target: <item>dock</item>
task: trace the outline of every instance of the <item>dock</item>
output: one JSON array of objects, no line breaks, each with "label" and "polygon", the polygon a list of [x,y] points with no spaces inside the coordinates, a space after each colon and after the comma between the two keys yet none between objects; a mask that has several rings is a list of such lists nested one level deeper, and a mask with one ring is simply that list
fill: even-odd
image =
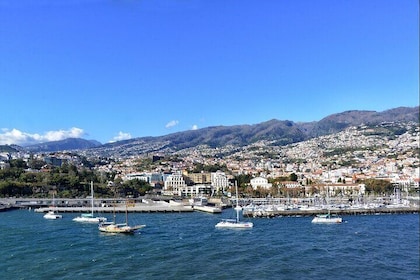
[{"label": "dock", "polygon": [[215,214],[222,213],[222,212],[221,208],[217,207],[209,206],[199,206],[195,205],[194,204],[193,209],[198,211],[210,213]]},{"label": "dock", "polygon": [[[133,205],[126,206],[124,205],[120,205],[113,207],[94,207],[93,210],[96,213],[125,213],[126,211],[130,213],[170,213],[189,212],[193,212],[194,210],[191,206],[177,205],[173,205],[169,203],[160,202],[158,203],[148,204],[140,203],[142,204],[137,203]],[[92,208],[90,207],[54,207],[54,210],[60,213],[83,213],[90,212]],[[35,209],[34,212],[44,213],[49,211],[52,207],[41,207]]]},{"label": "dock", "polygon": [[[369,209],[368,208],[352,209],[334,209],[330,210],[330,214],[336,214],[341,216],[352,215],[368,215],[391,214],[416,214],[420,213],[420,208],[411,206],[413,207],[395,207],[389,208],[385,207]],[[266,218],[283,217],[287,217],[314,216],[320,214],[325,214],[328,210],[324,209],[314,210],[284,210],[262,211],[251,211],[243,210],[243,216],[250,218]]]}]

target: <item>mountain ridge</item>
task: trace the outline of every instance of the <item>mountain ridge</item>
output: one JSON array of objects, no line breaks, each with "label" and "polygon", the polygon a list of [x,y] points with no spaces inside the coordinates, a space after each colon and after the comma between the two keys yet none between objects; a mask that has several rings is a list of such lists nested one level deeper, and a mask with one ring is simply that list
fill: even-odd
[{"label": "mountain ridge", "polygon": [[207,145],[213,148],[229,145],[242,146],[262,140],[275,141],[276,145],[285,145],[302,141],[319,136],[340,132],[350,126],[373,125],[385,122],[419,122],[419,107],[398,107],[380,112],[361,110],[351,110],[329,115],[319,121],[294,123],[294,121],[273,119],[253,125],[246,124],[229,126],[214,126],[193,130],[178,132],[161,136],[155,136],[139,137],[110,143],[102,144],[96,141],[77,138],[70,138],[63,140],[32,145],[24,148],[33,152],[51,152],[63,150],[91,150],[98,153],[111,154],[112,150],[121,149],[120,154],[137,152],[142,153],[161,151],[175,151],[200,145]]}]

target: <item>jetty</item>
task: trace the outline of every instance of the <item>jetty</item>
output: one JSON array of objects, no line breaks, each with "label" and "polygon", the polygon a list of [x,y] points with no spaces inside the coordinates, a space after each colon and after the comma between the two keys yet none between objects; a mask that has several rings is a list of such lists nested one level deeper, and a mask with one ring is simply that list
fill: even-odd
[{"label": "jetty", "polygon": [[[290,205],[285,201],[276,201],[264,199],[242,200],[238,200],[243,210],[241,215],[251,218],[267,218],[287,216],[314,216],[318,214],[322,214],[329,210],[331,213],[341,215],[366,215],[389,214],[399,214],[420,213],[420,199],[411,200],[396,204],[388,203],[369,203],[358,205],[343,204],[343,203],[330,206],[317,206],[305,203],[297,203]],[[215,214],[222,213],[222,209],[232,207],[231,201],[223,201],[220,199],[214,199],[206,205],[189,204],[188,201],[174,198],[154,199],[139,198],[133,199],[98,198],[94,200],[94,204],[93,211],[97,213],[122,213],[126,212],[135,213],[184,213],[197,211]],[[48,211],[53,207],[57,212],[64,213],[85,213],[91,211],[91,198],[56,198],[54,202],[51,198],[0,198],[0,212],[16,209],[30,209],[40,213],[44,213]]]},{"label": "jetty", "polygon": [[[296,209],[274,210],[251,210],[243,209],[243,216],[251,218],[263,218],[286,217],[296,217],[313,216],[326,213],[327,209],[318,209],[304,210]],[[411,206],[407,207],[387,207],[369,208],[347,209],[335,209],[329,210],[331,214],[336,214],[341,216],[350,215],[368,215],[391,214],[408,214],[413,213],[418,214],[420,211],[419,207],[415,206]]]},{"label": "jetty", "polygon": [[194,204],[193,209],[202,212],[212,213],[213,214],[222,213],[222,209],[218,207],[209,206],[205,205],[206,206],[199,206],[195,205]]},{"label": "jetty", "polygon": [[[191,212],[195,210],[191,207],[182,205],[175,203],[169,203],[162,201],[157,202],[149,203],[145,203],[121,204],[121,203],[114,206],[102,207],[93,207],[93,211],[99,213],[122,213],[126,212],[135,213],[163,213],[186,212]],[[56,207],[54,208],[57,212],[64,213],[80,213],[87,212],[91,211],[91,207]],[[52,207],[42,207],[34,209],[34,212],[39,212],[44,213],[49,211]]]}]

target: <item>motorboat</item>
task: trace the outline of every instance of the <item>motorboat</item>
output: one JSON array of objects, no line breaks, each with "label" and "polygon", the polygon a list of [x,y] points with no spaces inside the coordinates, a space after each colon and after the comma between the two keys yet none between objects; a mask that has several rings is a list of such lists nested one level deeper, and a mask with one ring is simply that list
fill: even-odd
[{"label": "motorboat", "polygon": [[61,219],[62,217],[62,215],[57,213],[54,211],[55,207],[55,197],[53,193],[53,200],[52,207],[50,207],[50,209],[43,217],[46,219],[54,220],[57,219]]},{"label": "motorboat", "polygon": [[51,210],[47,212],[43,217],[46,219],[52,219],[50,220],[61,219],[62,217],[62,215],[58,214],[53,210]]}]

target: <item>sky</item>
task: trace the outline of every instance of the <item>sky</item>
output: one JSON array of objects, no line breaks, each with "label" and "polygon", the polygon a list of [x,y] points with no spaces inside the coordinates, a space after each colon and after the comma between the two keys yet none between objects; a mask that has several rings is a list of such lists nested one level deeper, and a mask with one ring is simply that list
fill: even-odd
[{"label": "sky", "polygon": [[350,110],[382,111],[398,107],[414,107],[419,105],[419,0],[156,0],[152,1],[130,0],[19,0],[0,0],[0,144],[16,144],[21,146],[73,137],[94,140],[104,143],[139,137],[167,135],[171,133],[214,126],[251,125],[275,119],[302,122],[318,121],[329,115]]}]

